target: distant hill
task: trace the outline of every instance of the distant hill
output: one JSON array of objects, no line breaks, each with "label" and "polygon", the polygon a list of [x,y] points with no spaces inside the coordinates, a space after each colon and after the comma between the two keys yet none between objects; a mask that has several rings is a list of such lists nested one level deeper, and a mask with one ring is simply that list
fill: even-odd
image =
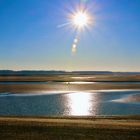
[{"label": "distant hill", "polygon": [[58,74],[67,74],[65,75],[70,74],[78,74],[85,75],[104,74],[119,74],[117,75],[122,74],[140,74],[140,72],[119,72],[103,71],[74,71],[70,72],[64,71],[59,71],[53,70],[49,71],[39,70],[41,71],[37,70],[23,70],[19,71],[7,70],[0,70],[0,75],[46,75],[55,74],[53,75]]},{"label": "distant hill", "polygon": [[63,71],[46,71],[40,70],[42,71],[32,70],[24,70],[20,71],[6,70],[0,70],[0,75],[40,75],[53,74],[64,74],[67,72]]}]

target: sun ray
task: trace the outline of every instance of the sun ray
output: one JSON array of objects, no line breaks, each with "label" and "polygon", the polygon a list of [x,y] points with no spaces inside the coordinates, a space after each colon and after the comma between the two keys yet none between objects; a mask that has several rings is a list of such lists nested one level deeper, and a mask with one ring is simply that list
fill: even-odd
[{"label": "sun ray", "polygon": [[66,26],[72,24],[70,22],[66,22],[68,23],[61,24],[56,27],[58,28],[62,28]]}]

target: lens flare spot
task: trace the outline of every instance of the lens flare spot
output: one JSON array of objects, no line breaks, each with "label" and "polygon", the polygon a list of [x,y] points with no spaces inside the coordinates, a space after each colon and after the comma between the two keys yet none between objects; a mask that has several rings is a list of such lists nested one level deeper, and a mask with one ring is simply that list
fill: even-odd
[{"label": "lens flare spot", "polygon": [[74,39],[74,43],[78,43],[78,39],[76,39],[78,38]]},{"label": "lens flare spot", "polygon": [[75,53],[77,48],[77,46],[78,45],[74,44],[72,46],[72,52]]}]

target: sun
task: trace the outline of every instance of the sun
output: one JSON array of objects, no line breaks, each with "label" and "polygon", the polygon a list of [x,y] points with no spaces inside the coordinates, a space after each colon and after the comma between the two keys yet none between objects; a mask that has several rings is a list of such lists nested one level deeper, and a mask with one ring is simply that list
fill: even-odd
[{"label": "sun", "polygon": [[90,17],[88,13],[83,11],[79,11],[75,13],[74,13],[72,17],[72,24],[78,29],[80,29],[85,27],[89,25],[90,23]]}]

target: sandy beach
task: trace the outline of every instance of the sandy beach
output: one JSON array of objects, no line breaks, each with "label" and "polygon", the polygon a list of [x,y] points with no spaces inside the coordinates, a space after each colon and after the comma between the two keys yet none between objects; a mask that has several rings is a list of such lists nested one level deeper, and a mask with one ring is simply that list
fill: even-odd
[{"label": "sandy beach", "polygon": [[[41,117],[14,116],[16,117],[0,116],[0,140],[15,140],[24,139],[31,140],[29,139],[38,140],[78,140],[76,139],[83,140],[139,140],[140,136],[140,116],[134,116],[128,115],[130,116],[104,116],[86,117],[80,116],[82,117],[74,117],[70,116],[68,117],[64,116],[60,117],[55,116],[51,117],[47,116]],[[140,90],[140,84],[134,81],[140,81],[140,77],[135,75],[125,76],[119,76],[121,77],[115,76],[83,76],[75,75],[77,76],[70,75],[72,76],[64,75],[58,75],[56,76],[48,76],[44,77],[36,76],[0,76],[0,82],[11,82],[21,82],[25,81],[25,84],[13,83],[8,84],[6,83],[0,83],[0,92],[3,93],[9,93],[7,92],[14,93],[38,93],[42,92],[47,93],[55,91],[60,92],[65,91],[63,92],[69,91],[67,92],[76,91],[83,91],[104,90],[110,90],[129,89]],[[139,95],[133,95],[120,99],[124,102],[129,100],[130,102],[135,101],[139,101]],[[39,82],[42,81],[47,83],[36,84],[32,83],[27,83],[33,81]],[[70,83],[75,81],[84,82],[93,82],[92,84],[90,83],[82,84],[84,83]],[[122,82],[121,84],[117,82]]]},{"label": "sandy beach", "polygon": [[0,137],[2,140],[6,140],[27,139],[32,139],[36,140],[40,139],[43,140],[73,140],[77,139],[84,140],[94,140],[92,139],[99,140],[125,140],[123,139],[132,140],[138,140],[140,136],[140,117],[138,116],[121,116],[107,117],[103,116],[101,117],[0,117]]},{"label": "sandy beach", "polygon": [[140,140],[140,0],[0,0],[0,140]]}]

